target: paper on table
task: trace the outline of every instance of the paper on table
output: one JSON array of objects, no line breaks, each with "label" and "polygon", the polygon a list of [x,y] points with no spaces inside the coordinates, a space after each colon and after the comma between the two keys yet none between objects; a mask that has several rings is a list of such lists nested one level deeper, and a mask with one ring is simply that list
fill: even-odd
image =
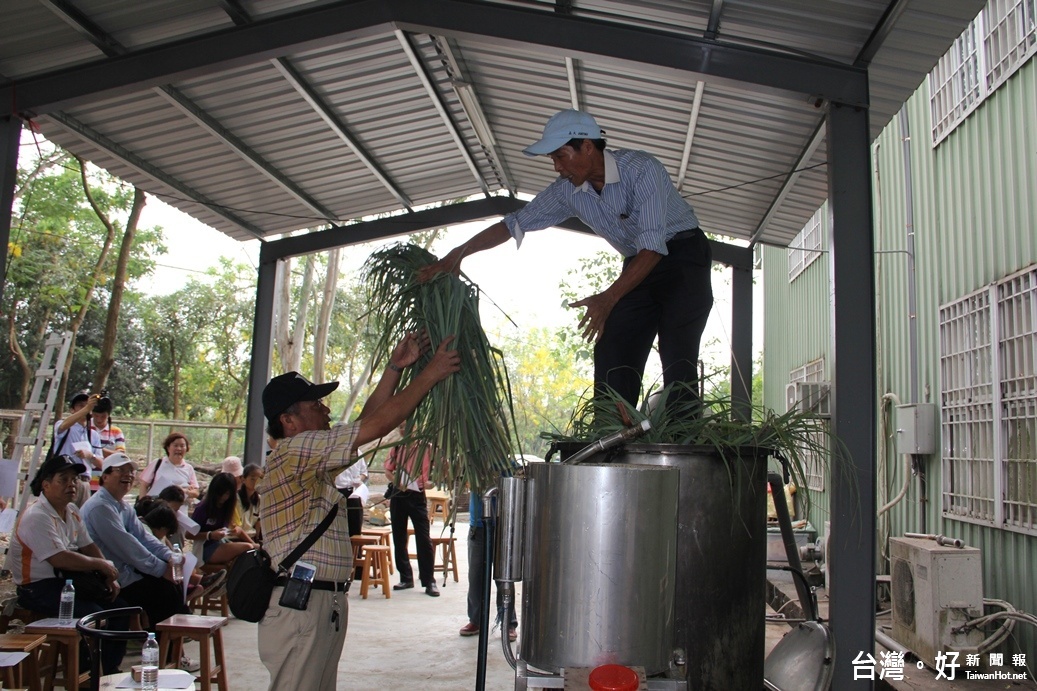
[{"label": "paper on table", "polygon": [[11,459],[0,459],[0,497],[13,497],[16,490],[18,470],[18,462]]},{"label": "paper on table", "polygon": [[[163,689],[194,689],[195,676],[183,670],[159,670],[158,686]],[[142,684],[133,680],[131,675],[127,675],[123,680],[117,683],[115,688],[120,688],[138,689],[142,688]]]}]

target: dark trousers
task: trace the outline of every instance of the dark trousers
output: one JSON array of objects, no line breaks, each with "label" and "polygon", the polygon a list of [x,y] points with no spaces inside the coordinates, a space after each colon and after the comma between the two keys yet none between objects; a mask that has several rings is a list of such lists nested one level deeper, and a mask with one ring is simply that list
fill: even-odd
[{"label": "dark trousers", "polygon": [[427,586],[434,582],[433,567],[433,551],[430,535],[430,524],[425,493],[424,491],[404,491],[390,498],[391,523],[396,564],[401,583],[413,583],[413,571],[409,560],[407,523],[409,518],[414,527],[415,539],[420,581],[422,586]]},{"label": "dark trousers", "polygon": [[157,624],[176,614],[187,614],[191,612],[184,601],[184,595],[181,587],[164,578],[155,577],[150,575],[143,575],[140,579],[122,589],[120,596],[131,605],[140,606],[146,614],[148,619],[148,631],[154,631]]},{"label": "dark trousers", "polygon": [[348,532],[350,536],[360,535],[363,527],[364,513],[363,502],[359,497],[349,496],[346,500]]},{"label": "dark trousers", "polygon": [[[486,532],[484,527],[471,526],[468,541],[468,557],[469,563],[468,582],[467,611],[469,622],[476,626],[482,627],[482,607],[484,595],[484,585],[486,553]],[[496,589],[496,606],[498,617],[502,619],[503,603],[502,594],[498,585]],[[509,628],[517,627],[517,617],[513,601]]]},{"label": "dark trousers", "polygon": [[[59,578],[50,578],[17,587],[19,605],[31,611],[51,617],[59,616],[60,594],[66,581]],[[126,650],[126,641],[102,641],[100,650],[102,671],[105,675],[117,673]],[[119,597],[110,602],[101,603],[87,600],[77,596],[75,600],[73,614],[76,619],[100,611],[121,608],[129,606],[128,602]],[[126,630],[130,624],[127,618],[114,618],[108,621],[109,628],[116,630]],[[81,644],[81,660],[85,663],[87,650],[85,644]]]},{"label": "dark trousers", "polygon": [[601,384],[606,384],[617,392],[632,405],[636,405],[640,394],[645,365],[653,344],[658,335],[664,383],[684,382],[694,386],[698,378],[697,364],[701,339],[713,302],[710,277],[711,269],[711,250],[705,235],[700,232],[693,236],[668,243],[668,252],[642,282],[617,302],[607,320],[603,333],[594,350],[594,378],[597,395],[601,395]]}]

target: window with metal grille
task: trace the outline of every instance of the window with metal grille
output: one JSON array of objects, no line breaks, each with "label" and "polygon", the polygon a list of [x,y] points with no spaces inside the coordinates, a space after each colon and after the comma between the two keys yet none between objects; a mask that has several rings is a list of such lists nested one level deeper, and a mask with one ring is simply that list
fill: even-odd
[{"label": "window with metal grille", "polygon": [[[801,453],[804,463],[803,471],[806,488],[813,491],[823,491],[825,487],[825,459],[810,449],[801,449]],[[824,357],[806,364],[791,371],[789,375],[789,383],[816,383],[825,381],[824,366]],[[825,443],[824,434],[820,431],[814,441],[817,446]],[[826,429],[830,423],[826,420],[822,423]]]},{"label": "window with metal grille", "polygon": [[930,95],[933,146],[937,145],[988,96],[992,93],[1037,51],[1037,0],[991,0],[988,4],[959,37],[930,73],[928,80]]},{"label": "window with metal grille", "polygon": [[788,250],[788,279],[790,283],[800,274],[816,259],[820,256],[822,247],[822,240],[824,232],[823,212],[828,206],[823,204],[813,215],[789,245]]},{"label": "window with metal grille", "polygon": [[1037,534],[1037,267],[1031,267],[940,308],[940,319],[943,459],[942,511],[949,517]]}]

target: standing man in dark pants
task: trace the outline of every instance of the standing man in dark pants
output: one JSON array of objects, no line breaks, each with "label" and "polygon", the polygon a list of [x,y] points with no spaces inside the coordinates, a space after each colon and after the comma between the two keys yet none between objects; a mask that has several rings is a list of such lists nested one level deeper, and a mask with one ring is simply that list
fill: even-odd
[{"label": "standing man in dark pants", "polygon": [[560,224],[577,216],[624,257],[622,274],[604,291],[569,304],[587,309],[578,325],[586,339],[595,343],[595,390],[599,398],[606,384],[635,406],[638,400],[646,361],[657,335],[665,385],[680,381],[695,387],[700,340],[713,302],[710,279],[711,250],[692,207],[680,196],[660,161],[645,151],[605,149],[604,133],[590,114],[575,110],[562,110],[547,122],[541,139],[523,151],[529,156],[548,155],[559,177],[524,207],[484,230],[420,273],[422,281],[439,272],[457,273],[465,256],[501,245],[512,237],[519,247],[526,233]]},{"label": "standing man in dark pants", "polygon": [[[385,464],[385,475],[396,489],[390,499],[391,523],[396,564],[400,577],[400,583],[393,586],[394,591],[414,588],[413,572],[409,559],[407,521],[413,523],[420,581],[427,595],[438,598],[440,594],[435,582],[433,570],[434,560],[433,549],[430,537],[430,525],[425,490],[429,481],[431,454],[428,446],[413,444],[393,448]],[[415,472],[420,457],[420,470]]]},{"label": "standing man in dark pants", "polygon": [[[484,582],[486,563],[486,531],[483,516],[483,498],[473,490],[470,494],[469,508],[470,530],[468,542],[468,565],[469,563],[467,606],[468,623],[461,628],[459,632],[462,637],[478,635],[483,618]],[[517,613],[512,609],[508,624],[508,636],[511,641],[517,640]],[[498,616],[503,617],[503,596],[498,586],[496,603]]]}]

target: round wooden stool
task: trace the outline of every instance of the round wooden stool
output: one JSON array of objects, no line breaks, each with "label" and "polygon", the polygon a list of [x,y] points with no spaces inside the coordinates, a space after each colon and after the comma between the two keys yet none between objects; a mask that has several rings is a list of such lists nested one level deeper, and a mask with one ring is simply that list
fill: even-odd
[{"label": "round wooden stool", "polygon": [[[392,547],[392,532],[391,527],[370,527],[364,528],[361,532],[361,536],[368,537],[378,537],[381,545]],[[390,574],[395,574],[392,555],[390,551],[389,570]]]},{"label": "round wooden stool", "polygon": [[364,547],[366,562],[361,583],[361,597],[367,600],[368,588],[373,585],[381,585],[385,599],[391,599],[391,592],[389,570],[391,547],[379,544],[372,544]]},{"label": "round wooden stool", "polygon": [[[436,537],[434,536],[430,538],[432,543],[434,560],[433,569],[433,573],[440,572],[446,575],[452,570],[455,583],[459,581],[456,550],[456,537],[448,536]],[[441,563],[436,564],[435,559],[438,550],[441,555]]]},{"label": "round wooden stool", "polygon": [[[176,614],[157,624],[156,629],[159,635],[159,654],[160,666],[177,667],[182,656],[184,639],[188,637],[199,642],[200,650],[200,676],[199,681],[202,691],[211,691],[213,680],[221,691],[228,691],[229,687],[227,677],[222,638],[222,628],[228,624],[228,618],[183,614]],[[169,659],[174,660],[169,665],[162,664]],[[215,656],[215,665],[212,660],[213,652]],[[171,652],[172,658],[166,656]]]}]

